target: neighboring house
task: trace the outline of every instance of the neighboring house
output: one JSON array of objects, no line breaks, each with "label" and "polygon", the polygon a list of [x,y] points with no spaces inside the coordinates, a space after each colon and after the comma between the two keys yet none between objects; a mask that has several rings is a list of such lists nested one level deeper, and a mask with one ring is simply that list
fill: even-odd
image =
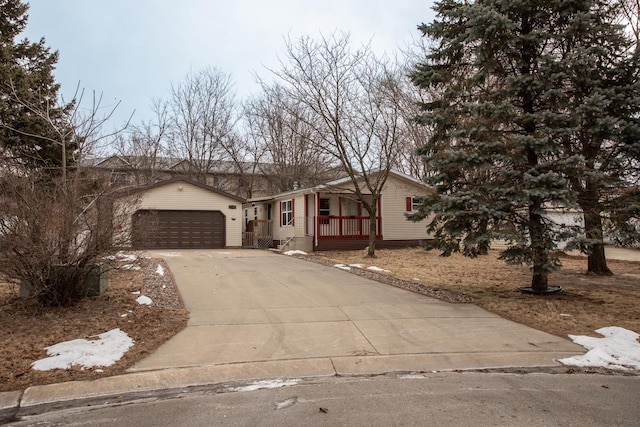
[{"label": "neighboring house", "polygon": [[131,247],[138,249],[228,248],[241,246],[242,226],[242,205],[244,199],[184,177],[176,177],[145,187],[140,187],[124,191],[118,200],[114,212],[126,210],[126,224],[114,224],[115,233],[123,233],[129,239],[116,239],[130,242]]},{"label": "neighboring house", "polygon": [[122,187],[148,185],[177,176],[185,176],[223,191],[243,197],[269,194],[273,193],[278,181],[277,175],[272,171],[271,165],[265,164],[236,163],[229,161],[217,161],[207,173],[198,173],[197,168],[186,159],[166,157],[151,158],[142,156],[125,156],[113,155],[109,157],[89,159],[83,162],[83,166],[88,169],[107,174],[113,186]]},{"label": "neighboring house", "polygon": [[[243,247],[267,247],[278,246],[282,248],[304,250],[359,249],[368,246],[370,219],[368,213],[355,197],[352,184],[349,177],[310,188],[299,189],[267,197],[249,199],[243,206]],[[416,223],[406,220],[406,214],[416,210],[418,202],[416,198],[428,194],[433,191],[421,181],[396,171],[391,171],[378,203],[376,226],[376,248],[419,245],[419,241],[432,237],[426,234],[426,225],[424,221]]]}]

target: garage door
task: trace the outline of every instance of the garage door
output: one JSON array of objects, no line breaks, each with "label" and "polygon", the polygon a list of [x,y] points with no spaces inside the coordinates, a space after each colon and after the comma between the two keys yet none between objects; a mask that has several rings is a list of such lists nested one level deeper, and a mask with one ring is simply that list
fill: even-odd
[{"label": "garage door", "polygon": [[148,249],[154,248],[161,249],[200,248],[225,248],[225,216],[219,211],[156,210],[140,210],[133,215],[133,243],[135,248]]}]

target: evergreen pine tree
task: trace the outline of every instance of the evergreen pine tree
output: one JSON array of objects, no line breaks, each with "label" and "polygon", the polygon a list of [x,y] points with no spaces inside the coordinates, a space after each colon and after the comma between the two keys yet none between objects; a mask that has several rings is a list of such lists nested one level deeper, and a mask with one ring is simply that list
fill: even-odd
[{"label": "evergreen pine tree", "polygon": [[[58,59],[58,52],[52,52],[45,44],[44,38],[34,44],[27,39],[17,40],[27,24],[28,5],[19,0],[0,0],[0,147],[4,153],[5,160],[13,159],[26,166],[58,169],[62,164],[62,146],[52,124],[58,125],[65,109],[58,107],[58,95],[59,85],[55,83],[53,72]],[[74,149],[73,143],[65,143],[68,154]]]},{"label": "evergreen pine tree", "polygon": [[[595,39],[575,29],[577,24],[593,13],[595,0],[564,1],[498,0],[476,1],[442,0],[436,4],[437,18],[433,23],[419,27],[434,43],[424,62],[417,65],[412,75],[414,83],[437,94],[430,102],[423,104],[422,120],[436,126],[433,136],[420,151],[433,174],[429,181],[437,190],[437,194],[426,199],[418,218],[434,215],[429,227],[436,237],[431,246],[442,250],[445,255],[461,250],[465,255],[474,256],[486,252],[492,239],[504,239],[508,247],[500,255],[507,262],[532,264],[531,290],[542,293],[548,291],[548,274],[560,266],[554,251],[557,242],[571,237],[575,229],[555,225],[545,215],[545,209],[553,206],[572,207],[582,200],[569,183],[580,169],[582,178],[588,176],[584,154],[575,147],[569,151],[561,142],[567,139],[574,140],[582,125],[572,114],[581,100],[568,92],[579,82],[571,79],[572,66],[563,56],[570,42],[583,41],[587,44]],[[596,35],[600,28],[590,28]]]},{"label": "evergreen pine tree", "polygon": [[609,218],[608,222],[615,234],[637,239],[637,229],[630,226],[629,217],[638,216],[639,211],[630,210],[629,195],[637,192],[629,191],[638,180],[638,160],[636,152],[640,152],[640,121],[638,117],[640,110],[640,59],[634,41],[626,36],[623,28],[615,24],[619,11],[620,3],[607,1],[586,1],[588,9],[572,17],[571,23],[563,33],[557,35],[560,59],[558,73],[565,75],[563,96],[567,114],[554,139],[562,142],[564,156],[579,156],[580,166],[567,174],[572,190],[576,191],[578,204],[583,213],[585,233],[577,245],[588,254],[588,272],[601,275],[613,274],[607,265],[604,249],[603,219]]}]

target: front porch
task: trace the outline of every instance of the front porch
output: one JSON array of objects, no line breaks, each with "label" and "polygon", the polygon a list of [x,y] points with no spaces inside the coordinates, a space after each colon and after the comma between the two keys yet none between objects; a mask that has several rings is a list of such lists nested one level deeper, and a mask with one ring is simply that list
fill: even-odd
[{"label": "front porch", "polygon": [[[294,217],[290,224],[279,228],[275,234],[272,220],[259,220],[249,221],[247,229],[243,234],[243,247],[250,248],[265,248],[276,247],[283,248],[289,246],[299,248],[295,241],[300,240],[306,242],[303,246],[312,246],[305,250],[321,250],[339,247],[355,249],[368,246],[369,234],[369,229],[371,221],[368,216],[338,216],[326,215],[324,216],[302,217]],[[382,239],[381,218],[376,219],[376,239]]]}]

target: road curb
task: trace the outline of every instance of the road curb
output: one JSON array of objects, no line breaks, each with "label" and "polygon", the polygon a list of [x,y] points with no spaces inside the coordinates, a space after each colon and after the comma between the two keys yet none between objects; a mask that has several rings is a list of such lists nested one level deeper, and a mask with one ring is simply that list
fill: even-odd
[{"label": "road curb", "polygon": [[[124,403],[149,398],[160,398],[201,391],[231,391],[266,380],[295,380],[304,382],[333,377],[351,377],[389,375],[394,373],[458,371],[488,369],[527,368],[531,370],[546,370],[560,366],[553,358],[559,354],[531,354],[505,355],[486,353],[479,353],[474,355],[450,354],[410,355],[378,357],[364,356],[286,360],[177,368],[149,371],[130,372],[126,374],[94,380],[69,382],[30,387],[24,391],[0,393],[0,424],[22,417],[37,415],[53,411],[82,407],[90,407]],[[494,363],[486,363],[492,359]]]},{"label": "road curb", "polygon": [[136,372],[94,380],[69,382],[30,387],[22,393],[6,395],[6,407],[3,411],[3,422],[9,417],[20,417],[41,414],[47,412],[83,406],[92,406],[119,403],[151,397],[174,395],[201,389],[225,388],[240,383],[269,379],[298,379],[311,377],[318,378],[337,375],[329,358],[296,360],[270,361],[246,364],[237,364],[175,368],[154,371]]},{"label": "road curb", "polygon": [[11,392],[4,392],[0,393],[0,423],[13,419],[16,415],[20,404],[20,400],[22,395],[22,391],[15,391]]}]

